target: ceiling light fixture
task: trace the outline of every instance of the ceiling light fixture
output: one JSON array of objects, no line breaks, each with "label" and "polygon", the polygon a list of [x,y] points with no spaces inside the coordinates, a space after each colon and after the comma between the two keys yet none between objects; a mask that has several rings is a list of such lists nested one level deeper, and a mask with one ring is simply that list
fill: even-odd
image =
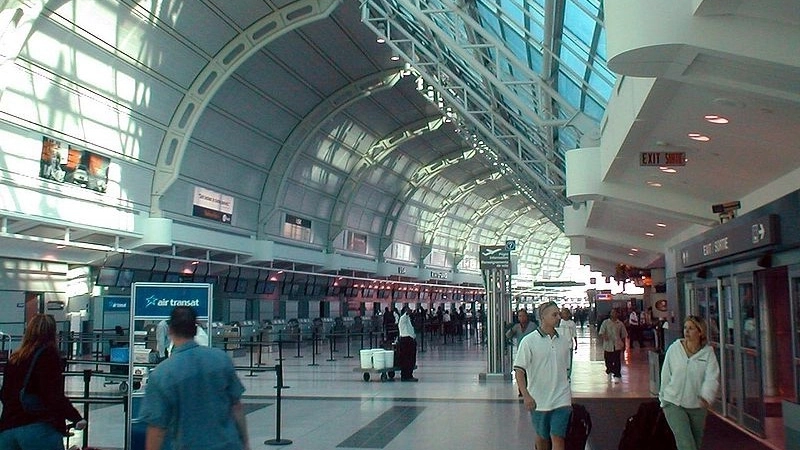
[{"label": "ceiling light fixture", "polygon": [[390,58],[390,60],[394,61],[398,61],[400,60],[400,56],[398,55],[399,54],[393,53]]},{"label": "ceiling light fixture", "polygon": [[649,237],[653,237],[655,236],[654,233],[650,232],[646,232],[648,233],[645,233],[645,236]]},{"label": "ceiling light fixture", "polygon": [[648,181],[647,184],[652,187],[662,187],[662,184],[658,182],[650,181]]},{"label": "ceiling light fixture", "polygon": [[707,122],[715,124],[725,124],[729,123],[729,120],[725,117],[713,114],[708,114],[704,116],[704,118]]},{"label": "ceiling light fixture", "polygon": [[659,227],[664,228],[667,226],[665,223],[657,223],[656,225]]},{"label": "ceiling light fixture", "polygon": [[710,141],[710,137],[707,136],[699,133],[689,133],[688,136],[690,139],[701,142],[706,142]]},{"label": "ceiling light fixture", "polygon": [[659,169],[664,173],[668,173],[672,174],[673,173],[677,173],[677,170],[673,168],[667,167],[660,167]]}]

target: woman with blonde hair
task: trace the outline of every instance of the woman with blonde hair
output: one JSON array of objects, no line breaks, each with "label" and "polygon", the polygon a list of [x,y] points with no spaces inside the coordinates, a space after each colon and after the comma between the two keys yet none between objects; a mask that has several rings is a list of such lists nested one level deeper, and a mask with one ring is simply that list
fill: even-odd
[{"label": "woman with blonde hair", "polygon": [[[36,314],[28,321],[20,348],[11,355],[5,370],[3,386],[0,390],[0,400],[4,404],[0,417],[0,449],[51,450],[63,450],[63,437],[67,434],[66,421],[74,422],[77,429],[84,429],[87,423],[65,395],[62,364],[56,341],[56,323],[52,315]],[[40,406],[37,411],[25,410],[19,396],[24,386],[26,394],[33,394],[40,400]]]},{"label": "woman with blonde hair", "polygon": [[674,341],[667,350],[661,373],[661,383],[659,398],[665,417],[674,435],[678,450],[697,450],[701,448],[708,408],[715,398],[719,387],[720,368],[713,348],[707,344],[708,334],[706,322],[701,317],[689,315],[684,322],[684,338]]}]

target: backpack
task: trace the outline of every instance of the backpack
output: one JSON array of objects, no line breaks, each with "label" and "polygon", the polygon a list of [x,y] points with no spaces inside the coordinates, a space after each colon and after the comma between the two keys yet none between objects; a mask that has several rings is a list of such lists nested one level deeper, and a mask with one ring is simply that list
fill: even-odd
[{"label": "backpack", "polygon": [[565,439],[565,450],[584,450],[590,433],[592,428],[592,423],[590,415],[584,406],[573,402],[570,419]]},{"label": "backpack", "polygon": [[628,418],[617,450],[637,450],[645,448],[656,450],[677,450],[674,435],[669,427],[658,400],[651,400],[640,404],[636,414]]}]

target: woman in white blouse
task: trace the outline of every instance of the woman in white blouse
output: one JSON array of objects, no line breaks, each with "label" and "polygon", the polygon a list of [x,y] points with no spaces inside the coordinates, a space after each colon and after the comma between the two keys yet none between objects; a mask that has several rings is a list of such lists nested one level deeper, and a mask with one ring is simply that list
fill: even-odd
[{"label": "woman in white blouse", "polygon": [[716,397],[719,386],[720,368],[713,348],[707,344],[707,323],[699,316],[688,316],[684,322],[684,338],[674,341],[667,350],[661,373],[661,384],[659,394],[659,399],[667,421],[674,435],[678,450],[697,450],[701,448],[707,413],[707,409]]}]

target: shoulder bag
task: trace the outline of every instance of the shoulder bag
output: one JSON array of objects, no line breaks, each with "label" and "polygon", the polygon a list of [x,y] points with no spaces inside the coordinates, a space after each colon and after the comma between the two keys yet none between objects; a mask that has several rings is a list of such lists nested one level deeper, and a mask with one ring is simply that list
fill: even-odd
[{"label": "shoulder bag", "polygon": [[28,384],[36,363],[44,349],[44,347],[40,347],[34,354],[32,361],[24,380],[23,385],[19,393],[19,397],[22,408],[27,414],[38,415],[47,411],[47,409],[43,403],[39,395],[28,392],[27,391]]}]

